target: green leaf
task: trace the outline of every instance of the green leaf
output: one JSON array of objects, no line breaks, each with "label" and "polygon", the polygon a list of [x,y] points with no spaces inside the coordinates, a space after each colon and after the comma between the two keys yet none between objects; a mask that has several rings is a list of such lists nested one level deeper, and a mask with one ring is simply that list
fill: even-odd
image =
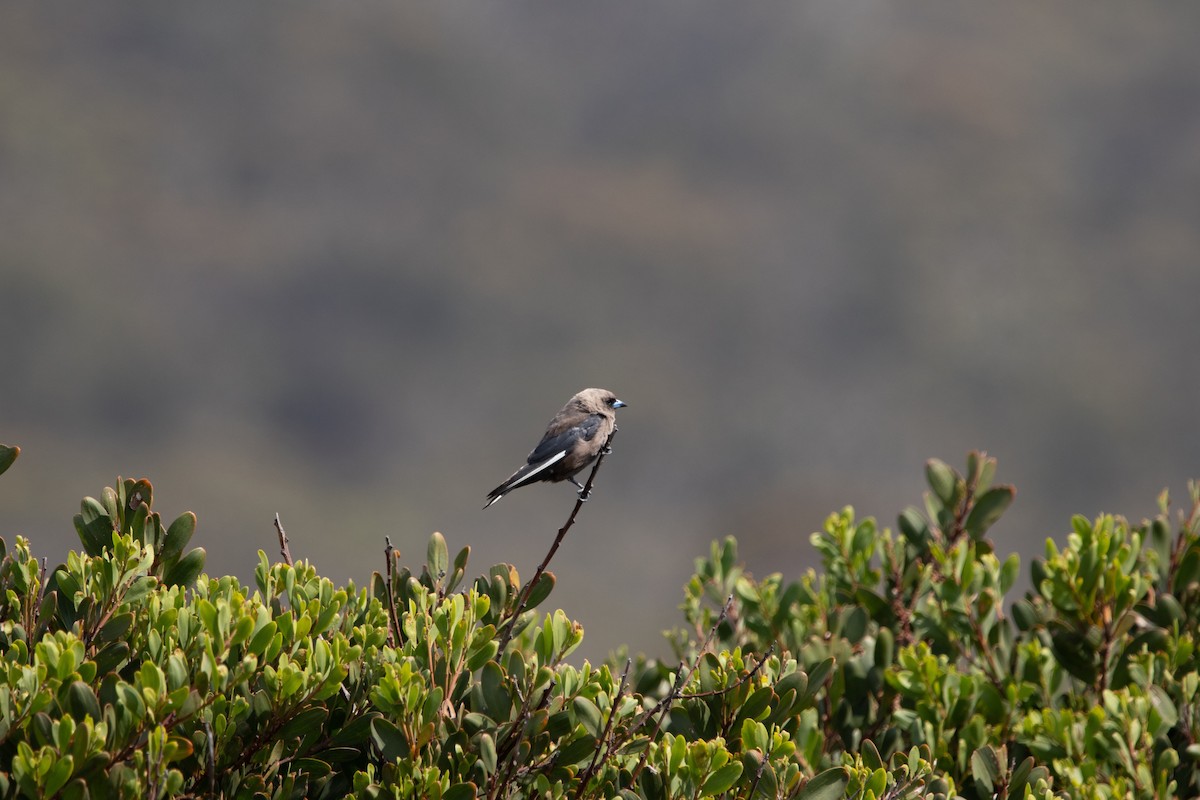
[{"label": "green leaf", "polygon": [[1033,757],[1027,757],[1024,761],[1013,770],[1008,783],[1008,796],[1015,798],[1024,797],[1024,789],[1035,763]]},{"label": "green leaf", "polygon": [[279,733],[280,737],[286,739],[294,737],[301,737],[310,731],[319,729],[323,725],[328,716],[328,712],[323,706],[314,706],[301,711],[285,724]]},{"label": "green leaf", "polygon": [[1018,555],[1014,553],[1007,558],[1001,568],[1000,575],[1000,591],[1002,595],[1007,593],[1014,584],[1019,573],[1020,559]]},{"label": "green leaf", "polygon": [[431,577],[437,582],[447,574],[449,563],[448,547],[444,537],[440,532],[434,532],[430,537],[427,547],[427,568]]},{"label": "green leaf", "polygon": [[810,677],[804,672],[798,669],[796,672],[790,673],[777,681],[775,687],[775,692],[780,699],[790,690],[794,692],[797,697],[802,697],[807,695],[807,691],[810,684]]},{"label": "green leaf", "polygon": [[709,796],[719,794],[729,790],[742,774],[743,766],[740,761],[732,761],[712,773],[705,781],[701,788],[701,796]]},{"label": "green leaf", "polygon": [[882,625],[890,625],[894,620],[894,614],[891,607],[885,599],[870,589],[860,587],[855,593],[855,600],[870,616],[872,620]]},{"label": "green leaf", "polygon": [[964,529],[974,539],[979,539],[998,520],[1011,504],[1015,496],[1015,488],[1008,485],[1001,485],[988,490],[977,498],[964,524]]},{"label": "green leaf", "polygon": [[526,605],[526,610],[534,609],[548,597],[555,586],[556,582],[556,578],[552,572],[547,571],[543,572],[536,585],[531,590]]},{"label": "green leaf", "polygon": [[755,720],[766,711],[772,701],[776,696],[771,686],[765,686],[753,691],[738,711],[737,719]]},{"label": "green leaf", "polygon": [[1148,691],[1150,702],[1154,713],[1150,718],[1153,727],[1151,731],[1152,735],[1157,736],[1165,735],[1179,720],[1178,710],[1174,702],[1162,687],[1157,685],[1151,685]]},{"label": "green leaf", "polygon": [[574,764],[594,753],[597,739],[586,733],[572,740],[559,749],[559,764],[564,766]]},{"label": "green leaf", "polygon": [[1051,649],[1057,660],[1068,673],[1089,685],[1095,680],[1096,666],[1095,660],[1096,648],[1087,641],[1086,637],[1068,628],[1056,626],[1051,632]]},{"label": "green leaf", "polygon": [[[78,535],[86,553],[91,556],[100,556],[107,547],[111,547],[114,527],[111,519],[97,501],[86,497],[82,503],[82,514],[77,514],[72,518]],[[88,500],[95,504],[95,508],[89,506]]]},{"label": "green leaf", "polygon": [[164,544],[160,555],[161,563],[171,567],[178,562],[186,546],[191,539],[195,531],[197,520],[196,515],[190,511],[184,513],[173,521],[166,532]]},{"label": "green leaf", "polygon": [[893,664],[894,660],[895,645],[894,636],[890,628],[882,627],[876,633],[874,651],[874,664],[881,670],[886,670]]},{"label": "green leaf", "polygon": [[20,447],[14,446],[0,445],[0,474],[2,474],[13,464],[20,453]]},{"label": "green leaf", "polygon": [[599,736],[602,729],[602,715],[595,703],[584,697],[578,696],[573,699],[572,707],[577,718],[593,736]]},{"label": "green leaf", "polygon": [[139,604],[142,599],[159,585],[158,581],[155,577],[148,575],[142,575],[135,580],[126,592],[122,600],[125,605],[132,606]]},{"label": "green leaf", "polygon": [[802,693],[810,697],[815,695],[823,686],[834,666],[834,658],[827,658],[812,668],[808,674],[808,683],[807,692]]},{"label": "green leaf", "polygon": [[506,722],[510,718],[513,705],[513,700],[505,685],[503,669],[494,661],[488,661],[481,670],[480,685],[484,702],[484,709],[490,718],[497,722]]},{"label": "green leaf", "polygon": [[985,793],[991,793],[1002,772],[1002,767],[993,748],[988,745],[975,750],[971,757],[971,773],[976,782],[982,785]]},{"label": "green leaf", "polygon": [[1033,604],[1024,598],[1013,603],[1012,612],[1013,619],[1019,630],[1023,631],[1028,631],[1039,623],[1039,616]]},{"label": "green leaf", "polygon": [[371,734],[371,726],[374,720],[382,716],[377,712],[371,711],[345,725],[331,735],[330,743],[334,746],[349,746],[356,745],[366,740]]},{"label": "green leaf", "polygon": [[85,716],[89,716],[97,722],[103,719],[98,699],[90,686],[82,681],[73,681],[68,690],[68,704],[71,714],[76,720],[81,722]]},{"label": "green leaf", "polygon": [[839,633],[853,645],[857,646],[866,634],[869,619],[866,611],[860,606],[854,606],[844,615]]},{"label": "green leaf", "polygon": [[277,623],[274,621],[269,621],[253,635],[250,642],[247,647],[248,652],[252,653],[259,657],[263,654],[274,637],[277,630]]},{"label": "green leaf", "polygon": [[848,776],[843,768],[837,767],[825,771],[817,775],[807,782],[796,796],[796,800],[840,800],[844,797],[845,789],[849,782]]},{"label": "green leaf", "polygon": [[100,643],[105,643],[115,641],[124,637],[134,621],[134,613],[127,612],[113,616],[96,634],[95,640]]},{"label": "green leaf", "polygon": [[934,494],[941,502],[943,506],[951,506],[955,500],[956,488],[960,478],[951,467],[941,460],[934,458],[926,462],[925,468],[926,480]]},{"label": "green leaf", "polygon": [[144,503],[148,507],[152,505],[153,489],[149,480],[144,478],[136,481],[127,479],[124,483],[125,489],[125,495],[128,509],[132,511],[136,510],[140,504]]},{"label": "green leaf", "polygon": [[110,643],[98,651],[95,657],[98,673],[103,676],[116,669],[128,660],[131,651],[128,643],[122,639]]},{"label": "green leaf", "polygon": [[910,506],[901,513],[898,518],[898,526],[901,532],[910,543],[918,547],[923,547],[929,537],[928,525],[918,509]]},{"label": "green leaf", "polygon": [[385,762],[392,762],[400,758],[406,758],[410,756],[409,743],[401,730],[393,723],[382,717],[378,717],[372,720],[371,726],[372,740]]},{"label": "green leaf", "polygon": [[885,764],[874,742],[870,739],[864,739],[860,746],[860,753],[862,757],[864,766],[872,770],[884,769]]},{"label": "green leaf", "polygon": [[451,785],[442,796],[442,800],[475,800],[478,791],[476,785],[468,782]]},{"label": "green leaf", "polygon": [[329,763],[316,758],[307,757],[297,759],[293,764],[296,768],[311,777],[318,778],[322,778],[331,774],[333,770]]},{"label": "green leaf", "polygon": [[52,797],[64,786],[71,776],[74,764],[73,757],[68,754],[55,760],[44,778],[44,797]]},{"label": "green leaf", "polygon": [[194,549],[181,559],[174,566],[169,568],[164,575],[164,584],[168,586],[179,586],[187,588],[191,588],[203,570],[207,553],[202,546]]},{"label": "green leaf", "polygon": [[486,774],[491,775],[495,773],[498,761],[498,757],[495,742],[491,735],[485,732],[480,735],[479,743],[480,757]]}]

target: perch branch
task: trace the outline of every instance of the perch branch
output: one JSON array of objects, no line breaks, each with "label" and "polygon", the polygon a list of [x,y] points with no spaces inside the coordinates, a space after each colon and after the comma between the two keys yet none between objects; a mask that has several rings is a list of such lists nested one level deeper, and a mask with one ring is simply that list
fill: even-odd
[{"label": "perch branch", "polygon": [[525,585],[499,644],[499,652],[503,652],[514,634],[517,622],[524,610],[533,588],[538,583],[569,529],[574,525],[577,516],[584,504],[588,499],[598,470],[606,455],[611,452],[611,445],[616,433],[615,427],[605,443],[588,477],[566,522],[559,530],[548,552],[529,582]]},{"label": "perch branch", "polygon": [[274,519],[274,526],[277,532],[280,545],[280,551],[283,562],[290,566],[294,564],[290,551],[288,543],[288,538],[280,520],[279,514],[277,512]]}]

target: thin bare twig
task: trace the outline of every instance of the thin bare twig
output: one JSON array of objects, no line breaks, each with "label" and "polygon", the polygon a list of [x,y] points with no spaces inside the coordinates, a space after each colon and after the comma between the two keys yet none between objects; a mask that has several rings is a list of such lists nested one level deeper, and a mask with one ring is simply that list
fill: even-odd
[{"label": "thin bare twig", "polygon": [[286,564],[290,566],[294,564],[290,551],[288,543],[288,538],[282,526],[278,512],[274,519],[274,526],[277,532],[279,540],[281,557]]},{"label": "thin bare twig", "polygon": [[573,509],[566,522],[559,530],[548,552],[531,579],[524,587],[519,597],[518,603],[499,643],[499,652],[503,652],[514,634],[517,622],[524,611],[533,588],[538,583],[569,529],[572,527],[580,510],[588,499],[598,470],[606,455],[611,452],[611,443],[615,437],[617,428],[613,428],[600,453],[583,488],[580,492]]}]

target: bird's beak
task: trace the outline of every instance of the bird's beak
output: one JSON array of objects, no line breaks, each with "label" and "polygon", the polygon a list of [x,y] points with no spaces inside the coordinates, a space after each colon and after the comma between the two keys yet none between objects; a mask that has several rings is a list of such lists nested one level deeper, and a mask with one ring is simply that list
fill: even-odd
[{"label": "bird's beak", "polygon": [[626,403],[618,399],[619,400],[615,400],[611,407],[616,408],[626,407],[627,405]]}]

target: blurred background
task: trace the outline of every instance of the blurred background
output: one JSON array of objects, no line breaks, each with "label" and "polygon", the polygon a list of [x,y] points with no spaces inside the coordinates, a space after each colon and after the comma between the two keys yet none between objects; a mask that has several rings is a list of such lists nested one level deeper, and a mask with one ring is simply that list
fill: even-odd
[{"label": "blurred background", "polygon": [[6,4],[0,10],[0,442],[22,446],[22,458],[0,481],[0,535],[25,534],[52,564],[77,544],[70,516],[118,476],[151,478],[164,517],[194,509],[210,572],[251,579],[257,549],[278,553],[271,517],[280,512],[294,552],[340,583],[382,569],[385,534],[417,569],[432,530],[472,549],[471,576],[505,560],[529,577],[574,502],[569,485],[525,488],[483,513],[484,495],[521,463],[556,410],[584,386],[609,387],[630,405],[593,497],[553,562],[560,586],[549,600],[587,627],[582,656],[601,657],[620,644],[665,655],[660,630],[677,624],[682,585],[712,539],[734,533],[752,572],[797,575],[817,562],[808,535],[845,503],[891,527],[899,510],[921,501],[923,460],[936,455],[961,468],[967,449],[983,448],[1000,459],[998,479],[1018,485],[1017,503],[992,533],[1000,551],[1031,557],[1068,530],[1071,513],[1150,515],[1164,486],[1180,499],[1199,466],[1200,328],[1200,4],[895,4],[864,0],[782,4],[250,4]]}]

